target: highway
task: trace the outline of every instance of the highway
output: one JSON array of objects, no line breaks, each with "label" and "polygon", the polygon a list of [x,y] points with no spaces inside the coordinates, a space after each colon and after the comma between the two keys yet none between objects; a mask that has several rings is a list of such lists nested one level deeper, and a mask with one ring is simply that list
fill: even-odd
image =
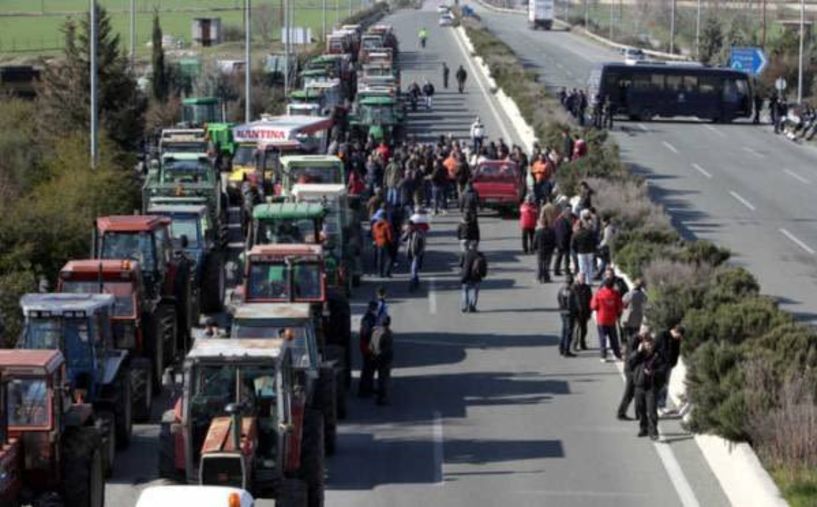
[{"label": "highway", "polygon": [[[813,299],[817,261],[817,202],[813,198],[817,182],[817,148],[797,145],[773,134],[770,126],[759,127],[744,123],[724,125],[690,121],[657,120],[652,122],[616,122],[613,138],[619,143],[623,159],[650,182],[653,197],[668,209],[676,226],[686,237],[708,239],[733,251],[733,261],[748,268],[759,280],[764,292],[778,298],[783,306],[807,321],[817,321],[817,301]],[[591,69],[599,62],[622,60],[619,54],[582,36],[559,30],[549,32],[528,30],[525,16],[493,12],[478,6],[483,23],[511,47],[525,63],[539,71],[542,80],[550,89],[584,87]]]},{"label": "highway", "polygon": [[[459,313],[458,247],[454,231],[459,216],[453,212],[433,221],[421,290],[409,294],[405,262],[392,280],[367,279],[356,292],[354,307],[357,316],[379,285],[387,287],[397,344],[391,406],[377,407],[369,400],[350,399],[349,417],[340,427],[337,454],[328,460],[326,505],[335,507],[398,506],[641,506],[684,507],[729,505],[691,436],[681,430],[676,420],[661,421],[662,442],[636,438],[637,423],[617,421],[614,416],[623,385],[619,364],[599,363],[597,350],[582,352],[574,360],[559,357],[557,342],[561,324],[555,303],[557,284],[541,285],[534,281],[534,257],[522,255],[517,223],[488,214],[481,218],[482,248],[489,260],[489,274],[480,294],[479,314]],[[434,109],[410,114],[410,133],[424,141],[449,133],[463,137],[476,114],[481,116],[491,137],[502,136],[516,141],[515,132],[478,79],[452,29],[437,27],[436,4],[428,2],[422,11],[399,11],[384,21],[396,26],[402,49],[403,84],[429,77],[438,90]],[[132,507],[141,488],[158,483],[156,467],[157,424],[163,405],[158,402],[152,424],[136,425],[130,449],[119,454],[113,477],[108,482],[106,500],[109,507]],[[462,62],[470,74],[465,95],[442,88],[441,61],[455,69]],[[430,29],[429,46],[420,52],[414,45],[420,26]],[[587,342],[594,348],[597,334],[591,330]],[[274,502],[262,499],[257,506],[273,506]]]}]

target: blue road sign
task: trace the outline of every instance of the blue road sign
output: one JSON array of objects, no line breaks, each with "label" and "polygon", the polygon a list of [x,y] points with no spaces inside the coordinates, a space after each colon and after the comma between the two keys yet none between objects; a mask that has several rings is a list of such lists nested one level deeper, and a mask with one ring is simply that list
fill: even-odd
[{"label": "blue road sign", "polygon": [[762,49],[755,47],[732,47],[730,53],[729,66],[733,69],[742,71],[750,74],[756,76],[760,75],[765,68],[768,62],[765,54]]}]

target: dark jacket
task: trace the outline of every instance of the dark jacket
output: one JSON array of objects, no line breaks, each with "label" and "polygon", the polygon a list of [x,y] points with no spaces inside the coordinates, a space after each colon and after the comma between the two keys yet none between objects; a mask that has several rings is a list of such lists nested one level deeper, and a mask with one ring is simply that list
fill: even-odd
[{"label": "dark jacket", "polygon": [[479,196],[476,190],[470,187],[463,193],[460,202],[460,211],[464,213],[465,211],[476,213],[479,207]]},{"label": "dark jacket", "polygon": [[360,348],[361,354],[365,357],[370,356],[369,344],[376,324],[377,318],[374,312],[367,311],[361,319],[359,335],[360,341]]},{"label": "dark jacket", "polygon": [[475,249],[468,249],[462,257],[460,262],[461,268],[460,278],[462,283],[473,282],[480,282],[482,278],[475,277],[471,270],[474,262],[481,254]]},{"label": "dark jacket", "polygon": [[480,241],[480,231],[477,220],[473,220],[468,222],[461,222],[458,226],[457,232],[457,236],[458,240]]},{"label": "dark jacket", "polygon": [[370,350],[377,360],[386,363],[391,363],[393,359],[393,335],[391,329],[383,326],[379,326],[374,329],[371,337]]},{"label": "dark jacket", "polygon": [[568,315],[574,318],[578,316],[579,309],[577,296],[573,285],[563,284],[557,294],[557,303],[559,307],[560,314],[564,315]]},{"label": "dark jacket", "polygon": [[543,259],[552,254],[552,253],[556,246],[556,239],[554,230],[550,227],[540,227],[535,230],[534,241],[534,248],[540,259]]},{"label": "dark jacket", "polygon": [[656,337],[656,348],[665,360],[666,373],[677,365],[680,353],[680,348],[681,340],[674,339],[669,331],[663,331]]},{"label": "dark jacket", "polygon": [[574,285],[574,290],[576,294],[579,308],[578,318],[589,319],[592,314],[591,306],[592,296],[592,288],[588,283],[580,284],[578,283]]},{"label": "dark jacket", "polygon": [[596,248],[596,243],[595,236],[591,230],[587,228],[581,228],[573,234],[571,240],[573,248],[578,254],[590,254],[595,252]]},{"label": "dark jacket", "polygon": [[664,366],[664,361],[656,347],[651,353],[635,350],[628,356],[627,363],[633,375],[634,384],[636,388],[647,389],[651,389],[660,387],[660,376]]},{"label": "dark jacket", "polygon": [[560,215],[555,222],[554,229],[556,241],[556,247],[561,250],[566,251],[570,249],[572,236],[572,225],[570,220],[563,215]]}]

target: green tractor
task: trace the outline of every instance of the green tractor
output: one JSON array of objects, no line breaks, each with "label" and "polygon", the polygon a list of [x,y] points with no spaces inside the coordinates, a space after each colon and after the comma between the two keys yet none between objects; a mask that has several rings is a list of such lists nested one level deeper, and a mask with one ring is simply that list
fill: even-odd
[{"label": "green tractor", "polygon": [[182,125],[186,126],[203,128],[206,133],[206,137],[213,147],[217,147],[228,161],[234,153],[236,147],[232,135],[232,128],[234,124],[225,121],[224,105],[222,100],[216,97],[189,97],[182,100]]},{"label": "green tractor", "polygon": [[392,144],[401,139],[403,134],[405,121],[405,114],[402,106],[396,98],[385,96],[369,96],[359,100],[354,111],[349,118],[349,124],[354,135],[361,139],[367,139],[370,135],[377,141],[385,141]]}]

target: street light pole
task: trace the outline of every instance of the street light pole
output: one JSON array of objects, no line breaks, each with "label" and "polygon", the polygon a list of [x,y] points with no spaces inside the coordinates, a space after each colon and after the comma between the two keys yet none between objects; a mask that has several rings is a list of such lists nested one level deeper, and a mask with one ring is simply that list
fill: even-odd
[{"label": "street light pole", "polygon": [[251,0],[245,0],[245,123],[249,123],[251,120],[251,26],[250,22],[251,18]]},{"label": "street light pole", "polygon": [[89,58],[90,68],[90,160],[91,168],[95,170],[98,159],[98,102],[97,91],[98,85],[97,52],[97,17],[96,0],[90,0],[90,17],[89,30],[90,42],[89,46],[90,52]]},{"label": "street light pole", "polygon": [[696,40],[695,44],[696,50],[696,58],[700,61],[700,40],[701,18],[701,0],[698,0],[697,4],[696,27]]},{"label": "street light pole", "polygon": [[289,74],[290,70],[289,66],[290,50],[290,38],[291,34],[290,29],[290,9],[289,4],[290,0],[284,0],[284,34],[285,38],[284,45],[285,52],[284,65],[284,93],[285,97],[288,96],[289,86]]},{"label": "street light pole", "polygon": [[676,4],[676,0],[672,0],[671,7],[671,20],[670,31],[669,52],[674,55],[674,42],[675,30]]},{"label": "street light pole", "polygon": [[612,40],[613,38],[614,15],[614,1],[610,0],[610,14],[609,19],[610,17],[609,24],[610,22],[609,31],[609,39]]},{"label": "street light pole", "polygon": [[322,30],[323,38],[325,41],[327,34],[327,16],[326,11],[327,5],[327,0],[322,0]]},{"label": "street light pole", "polygon": [[798,103],[802,103],[803,89],[803,78],[804,56],[805,23],[805,0],[801,0],[800,13],[800,29],[799,52],[798,81]]},{"label": "street light pole", "polygon": [[584,27],[586,31],[589,31],[589,0],[585,0],[584,3]]},{"label": "street light pole", "polygon": [[135,0],[130,0],[130,18],[129,22],[130,28],[130,63],[132,69],[135,63],[136,39],[136,27],[135,4]]}]

